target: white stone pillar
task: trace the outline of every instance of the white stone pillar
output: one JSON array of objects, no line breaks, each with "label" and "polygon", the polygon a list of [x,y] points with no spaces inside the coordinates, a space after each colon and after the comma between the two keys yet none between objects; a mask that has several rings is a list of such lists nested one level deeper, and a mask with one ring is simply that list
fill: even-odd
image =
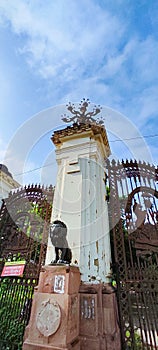
[{"label": "white stone pillar", "polygon": [[[81,280],[85,282],[109,282],[108,276],[110,272],[111,253],[110,246],[109,230],[108,211],[106,197],[105,180],[105,167],[104,169],[105,159],[110,155],[110,150],[106,133],[105,128],[100,126],[94,125],[75,124],[65,129],[55,132],[52,139],[56,147],[56,158],[58,166],[57,180],[54,197],[52,215],[51,221],[57,220],[61,220],[67,225],[68,231],[67,239],[72,252],[72,263],[78,263],[81,273]],[[54,248],[51,243],[49,237],[46,260],[47,265],[54,257]]]}]

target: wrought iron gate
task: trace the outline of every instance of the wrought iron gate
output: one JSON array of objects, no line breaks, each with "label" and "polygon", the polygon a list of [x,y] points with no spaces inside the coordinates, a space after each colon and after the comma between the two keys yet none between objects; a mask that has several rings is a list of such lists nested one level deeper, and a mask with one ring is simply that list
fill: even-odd
[{"label": "wrought iron gate", "polygon": [[52,204],[53,200],[54,188],[51,186],[47,188],[32,185],[19,190],[11,195],[3,202],[0,214],[0,276],[5,262],[10,261],[14,262],[24,260],[25,266],[23,277],[13,276],[15,277],[0,277],[0,348],[6,350],[20,350],[21,348],[24,331],[29,319],[34,288],[37,284],[41,267],[44,263],[45,259],[47,243],[48,227],[50,220]]},{"label": "wrought iron gate", "polygon": [[113,258],[113,269],[116,279],[122,341],[122,349],[147,350],[158,349],[158,209],[158,191],[157,187],[158,175],[158,169],[145,163],[128,161],[122,163],[113,161],[110,164],[109,160],[107,164],[108,172],[108,178],[110,190],[109,213],[111,228],[111,239]]}]

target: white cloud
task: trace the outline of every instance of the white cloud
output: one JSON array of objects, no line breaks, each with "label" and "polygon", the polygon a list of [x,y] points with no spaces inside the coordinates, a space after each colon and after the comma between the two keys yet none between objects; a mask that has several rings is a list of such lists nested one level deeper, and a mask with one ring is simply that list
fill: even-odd
[{"label": "white cloud", "polygon": [[156,81],[157,83],[157,77],[155,74],[157,70],[158,62],[158,58],[157,54],[158,50],[158,41],[153,38],[151,37],[153,36],[149,36],[144,40],[142,41],[138,41],[137,44],[135,54],[133,54],[133,64],[135,68],[135,74],[139,74],[139,78],[141,83],[148,83]]},{"label": "white cloud", "polygon": [[[92,1],[87,0],[86,5],[84,1],[76,2],[72,0],[65,0],[58,2],[47,1],[43,3],[42,1],[26,1],[14,0],[14,2],[9,0],[1,0],[1,12],[8,20],[11,24],[14,32],[23,36],[23,43],[18,52],[25,54],[28,64],[46,79],[56,78],[67,81],[80,79],[84,80],[88,74],[99,79],[105,80],[117,76],[118,82],[120,77],[120,85],[126,85],[128,89],[133,88],[133,84],[140,85],[145,82],[153,81],[157,67],[157,55],[158,43],[151,37],[141,41],[138,37],[133,38],[125,32],[127,25],[126,19],[118,18],[110,13],[104,8],[102,8]],[[113,89],[113,83],[109,82],[110,85]],[[123,39],[124,45],[121,44]],[[117,86],[119,92],[119,87]]]},{"label": "white cloud", "polygon": [[[79,102],[82,97],[86,97],[95,102],[108,105],[124,113],[141,128],[146,125],[150,117],[156,115],[158,107],[157,92],[158,43],[153,34],[140,36],[136,22],[134,34],[129,31],[130,18],[121,16],[121,11],[113,11],[108,11],[108,6],[99,6],[97,1],[89,0],[85,1],[63,0],[59,1],[45,0],[24,0],[1,0],[0,6],[1,18],[11,26],[13,32],[20,36],[18,51],[24,57],[31,71],[47,82],[49,99],[51,105],[55,101],[64,103],[70,100]],[[122,6],[126,1],[118,1]]]},{"label": "white cloud", "polygon": [[85,6],[85,1],[75,2],[71,0],[65,0],[57,3],[51,1],[47,1],[44,7],[40,1],[41,8],[38,2],[23,2],[16,0],[14,2],[1,0],[1,11],[5,17],[9,20],[15,33],[25,35],[25,45],[19,50],[27,55],[28,62],[46,78],[57,75],[62,72],[67,76],[74,74],[75,69],[77,76],[82,71],[89,69],[93,71],[102,61],[109,51],[115,51],[116,41],[118,45],[124,29],[123,24],[118,21],[117,18],[104,11],[92,1],[87,1]]},{"label": "white cloud", "polygon": [[139,116],[138,121],[140,126],[145,123],[153,116],[157,116],[158,106],[158,97],[157,99],[158,93],[158,87],[156,86],[150,86],[146,88],[144,88],[144,89],[140,95],[135,98],[135,103],[137,103],[133,105],[137,106],[137,113],[139,113]]}]

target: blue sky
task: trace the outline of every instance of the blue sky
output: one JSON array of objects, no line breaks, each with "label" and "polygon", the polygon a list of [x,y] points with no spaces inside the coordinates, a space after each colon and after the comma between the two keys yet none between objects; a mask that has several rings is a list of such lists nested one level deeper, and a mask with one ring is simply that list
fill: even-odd
[{"label": "blue sky", "polygon": [[[142,0],[138,1],[128,0],[42,0],[0,0],[0,40],[1,44],[0,61],[0,113],[1,117],[0,140],[1,162],[5,162],[16,179],[19,183],[40,182],[46,184],[55,183],[56,167],[54,149],[50,139],[53,130],[62,125],[61,116],[67,102],[79,102],[83,97],[89,98],[91,102],[105,106],[102,111],[109,138],[112,155],[115,159],[128,158],[140,158],[158,165],[157,149],[158,133],[157,129],[158,89],[158,13],[157,0]],[[143,135],[147,136],[154,135],[143,139]]]}]

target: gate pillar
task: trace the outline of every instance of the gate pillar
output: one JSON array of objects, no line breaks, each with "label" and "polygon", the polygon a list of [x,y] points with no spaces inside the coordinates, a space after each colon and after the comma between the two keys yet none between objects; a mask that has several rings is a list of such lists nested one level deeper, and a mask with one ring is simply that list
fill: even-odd
[{"label": "gate pillar", "polygon": [[[58,165],[57,183],[55,189],[51,222],[58,220],[64,222],[67,228],[67,240],[72,252],[72,265],[69,274],[80,270],[82,284],[78,295],[79,284],[75,285],[75,278],[70,279],[70,286],[73,282],[74,294],[68,293],[66,288],[64,294],[57,294],[54,286],[54,293],[49,295],[50,291],[40,294],[41,282],[35,296],[29,331],[35,342],[42,344],[37,348],[43,350],[47,349],[82,350],[120,350],[119,330],[115,294],[110,286],[111,266],[111,253],[106,182],[105,160],[110,154],[110,149],[106,132],[101,120],[96,122],[92,117],[100,112],[100,108],[94,107],[92,112],[88,112],[89,102],[83,100],[77,112],[71,104],[68,109],[73,115],[72,119],[75,124],[54,132],[52,140],[56,148],[56,157]],[[48,330],[43,323],[48,324],[48,318],[53,322],[54,314],[58,315],[61,323],[53,334],[48,335]],[[55,257],[54,250],[49,236],[47,249],[46,264],[50,264]],[[25,340],[23,350],[36,350],[36,346],[28,347],[30,337]],[[63,318],[59,317],[60,312],[55,310],[55,301],[61,305]],[[64,271],[58,275],[64,275],[66,280],[66,267],[63,267]],[[71,118],[62,118],[70,123]],[[80,307],[77,301],[80,294]],[[58,271],[58,266],[51,271]],[[45,310],[49,310],[48,316]],[[77,318],[80,314],[80,322]],[[56,276],[54,281],[59,280]],[[36,323],[35,321],[34,314],[36,314]],[[46,314],[44,323],[43,318]]]},{"label": "gate pillar", "polygon": [[[105,159],[109,156],[110,152],[107,136],[105,128],[99,125],[79,124],[75,124],[64,129],[55,131],[52,137],[52,140],[56,147],[56,157],[58,165],[57,182],[55,188],[51,221],[59,220],[65,223],[67,227],[67,237],[68,243],[72,251],[72,263],[78,264],[84,282],[109,282],[109,275],[111,271],[111,254],[109,229],[108,206],[106,198],[106,180]],[[46,264],[50,264],[55,258],[54,253],[54,248],[49,236],[46,257]]]},{"label": "gate pillar", "polygon": [[79,297],[78,292],[80,284],[80,273],[78,267],[62,266],[44,266],[40,274],[39,283],[34,295],[29,325],[27,326],[24,337],[23,350],[49,350],[47,349],[56,350],[80,350],[79,329]]}]

